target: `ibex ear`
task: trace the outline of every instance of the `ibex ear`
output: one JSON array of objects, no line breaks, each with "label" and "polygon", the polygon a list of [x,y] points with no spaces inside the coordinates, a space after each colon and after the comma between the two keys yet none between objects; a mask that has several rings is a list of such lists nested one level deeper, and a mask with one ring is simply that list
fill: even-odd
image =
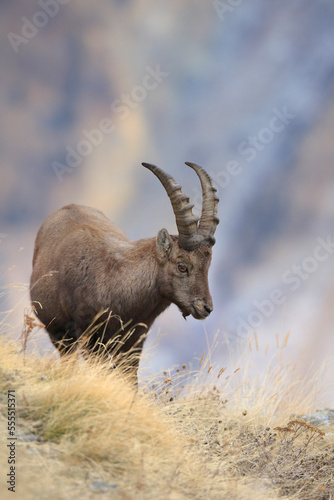
[{"label": "ibex ear", "polygon": [[173,242],[171,237],[166,229],[161,229],[158,234],[156,238],[156,244],[158,255],[162,258],[163,258],[167,257],[171,250],[173,245]]}]

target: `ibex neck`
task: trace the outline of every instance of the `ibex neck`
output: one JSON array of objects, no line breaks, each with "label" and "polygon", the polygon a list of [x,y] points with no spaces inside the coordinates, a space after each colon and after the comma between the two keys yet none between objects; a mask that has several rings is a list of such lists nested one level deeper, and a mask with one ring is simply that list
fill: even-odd
[{"label": "ibex neck", "polygon": [[[118,278],[122,280],[122,287],[118,288],[124,290],[124,296],[119,297],[119,307],[126,316],[125,320],[131,320],[137,323],[142,321],[149,327],[160,313],[171,304],[162,297],[159,290],[158,275],[158,266],[156,258],[156,245],[155,238],[149,238],[124,243],[121,251],[117,257],[120,272]],[[113,259],[115,262],[115,253],[113,252]],[[124,304],[127,308],[124,312]]]}]

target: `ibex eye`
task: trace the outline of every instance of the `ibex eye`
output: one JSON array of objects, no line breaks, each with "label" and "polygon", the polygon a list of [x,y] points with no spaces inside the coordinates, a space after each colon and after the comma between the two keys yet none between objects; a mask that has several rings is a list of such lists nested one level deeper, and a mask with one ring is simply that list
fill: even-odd
[{"label": "ibex eye", "polygon": [[187,266],[182,264],[179,264],[178,266],[178,270],[182,273],[186,273],[188,270]]}]

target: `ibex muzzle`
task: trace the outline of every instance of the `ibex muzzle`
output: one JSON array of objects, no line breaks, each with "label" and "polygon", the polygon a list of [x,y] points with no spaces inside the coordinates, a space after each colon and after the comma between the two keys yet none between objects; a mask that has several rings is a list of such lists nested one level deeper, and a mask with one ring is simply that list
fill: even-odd
[{"label": "ibex muzzle", "polygon": [[[113,351],[117,340],[117,353],[127,355],[131,366],[136,373],[146,333],[156,318],[172,303],[178,306],[184,317],[191,315],[197,319],[204,319],[212,312],[213,306],[208,284],[208,271],[210,266],[216,228],[219,221],[217,217],[218,199],[210,177],[204,169],[193,163],[187,163],[197,174],[201,183],[203,199],[201,219],[194,217],[189,199],[170,175],[154,165],[142,163],[156,175],[164,187],[169,197],[175,214],[178,236],[171,236],[166,229],[161,229],[156,238],[152,238],[130,241],[120,228],[112,223],[98,210],[73,204],[66,206],[49,216],[42,225],[37,235],[34,252],[30,291],[31,299],[38,317],[44,324],[52,342],[62,354],[67,353],[84,333],[91,332],[85,348],[95,352],[102,343],[106,350]],[[104,319],[100,325],[97,318]]]}]

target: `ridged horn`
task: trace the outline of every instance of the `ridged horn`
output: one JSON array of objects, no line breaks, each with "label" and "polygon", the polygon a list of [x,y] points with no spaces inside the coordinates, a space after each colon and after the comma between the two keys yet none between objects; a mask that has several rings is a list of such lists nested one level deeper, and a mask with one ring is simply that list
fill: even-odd
[{"label": "ridged horn", "polygon": [[186,165],[194,169],[200,180],[202,189],[202,196],[203,200],[202,205],[202,212],[199,223],[198,230],[199,234],[203,236],[206,241],[212,246],[215,244],[215,240],[214,236],[219,220],[217,217],[219,199],[216,194],[217,190],[213,185],[212,180],[206,171],[202,167],[190,162],[186,162]]},{"label": "ridged horn", "polygon": [[142,163],[142,165],[150,170],[156,175],[164,187],[171,202],[173,210],[175,215],[176,223],[179,235],[178,238],[178,243],[180,247],[190,251],[196,249],[204,239],[203,235],[198,233],[198,222],[199,218],[192,213],[192,209],[194,205],[189,202],[189,197],[182,192],[181,187],[171,176],[157,166],[147,163]]}]

